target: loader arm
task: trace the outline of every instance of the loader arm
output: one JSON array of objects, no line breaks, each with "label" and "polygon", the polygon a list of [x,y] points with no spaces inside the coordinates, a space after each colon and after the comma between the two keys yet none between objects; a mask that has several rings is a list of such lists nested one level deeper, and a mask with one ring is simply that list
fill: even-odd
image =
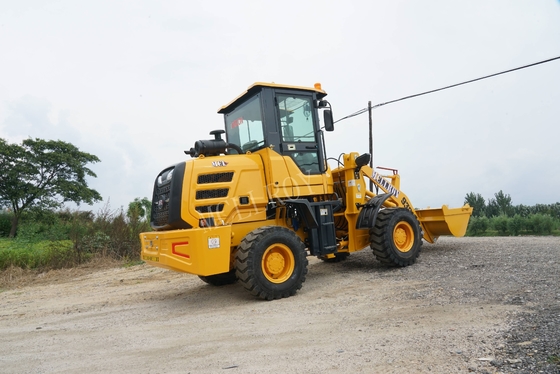
[{"label": "loader arm", "polygon": [[[360,168],[360,173],[362,177],[373,182],[377,192],[383,191],[385,195],[381,203],[382,207],[389,208],[400,207],[408,209],[417,217],[423,232],[423,237],[428,243],[433,243],[437,240],[439,236],[445,235],[462,236],[465,234],[473,208],[467,204],[460,208],[455,208],[451,209],[444,205],[440,208],[415,209],[411,201],[405,193],[400,190],[400,176],[396,169],[378,168],[380,169],[393,171],[391,175],[382,175],[378,172],[373,170],[370,166],[365,165]],[[377,198],[382,194],[371,191],[366,191],[365,195],[366,201]]]}]

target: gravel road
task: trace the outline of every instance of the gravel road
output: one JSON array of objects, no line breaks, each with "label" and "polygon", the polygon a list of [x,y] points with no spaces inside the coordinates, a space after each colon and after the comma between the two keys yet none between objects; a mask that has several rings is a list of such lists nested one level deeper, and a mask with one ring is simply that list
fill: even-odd
[{"label": "gravel road", "polygon": [[255,299],[238,284],[221,287],[207,285],[194,276],[176,273],[143,265],[124,268],[97,269],[88,271],[62,270],[40,275],[33,284],[0,292],[0,371],[4,373],[81,373],[85,372],[160,373],[476,373],[560,373],[560,237],[457,238],[443,237],[435,245],[425,244],[417,264],[406,268],[387,269],[375,260],[368,249],[352,254],[346,261],[333,264],[310,258],[309,273],[302,289],[294,297],[268,302]]}]

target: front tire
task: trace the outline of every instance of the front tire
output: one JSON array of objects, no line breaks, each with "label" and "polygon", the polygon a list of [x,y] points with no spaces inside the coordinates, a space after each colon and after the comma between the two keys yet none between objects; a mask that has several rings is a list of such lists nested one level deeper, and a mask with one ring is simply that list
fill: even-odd
[{"label": "front tire", "polygon": [[293,296],[301,288],[306,276],[308,263],[304,244],[294,232],[286,228],[278,226],[265,226],[252,231],[242,240],[237,250],[235,264],[237,279],[253,295],[266,300],[278,299]]},{"label": "front tire", "polygon": [[416,260],[420,253],[422,244],[422,231],[415,215],[407,209],[401,208],[395,209],[384,209],[379,211],[374,227],[370,231],[370,246],[376,258],[381,262],[387,265],[404,267],[413,264]]}]

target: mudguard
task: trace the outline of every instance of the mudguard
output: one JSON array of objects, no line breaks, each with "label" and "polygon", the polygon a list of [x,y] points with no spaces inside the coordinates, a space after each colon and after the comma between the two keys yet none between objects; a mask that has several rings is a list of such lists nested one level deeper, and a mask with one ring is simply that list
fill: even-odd
[{"label": "mudguard", "polygon": [[389,193],[378,195],[369,200],[365,205],[363,205],[356,222],[356,229],[368,229],[374,227],[377,216],[379,211],[383,204],[392,194]]}]

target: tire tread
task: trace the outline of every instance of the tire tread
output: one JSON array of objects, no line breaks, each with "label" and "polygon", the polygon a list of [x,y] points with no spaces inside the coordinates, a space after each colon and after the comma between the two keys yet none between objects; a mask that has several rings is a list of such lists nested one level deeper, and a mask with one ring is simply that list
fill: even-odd
[{"label": "tire tread", "polygon": [[[382,263],[389,266],[397,266],[402,267],[411,265],[415,262],[420,253],[422,245],[422,231],[417,218],[411,211],[403,208],[397,208],[395,209],[384,209],[379,211],[374,227],[370,229],[370,247],[375,257]],[[395,225],[402,220],[405,220],[413,226],[415,233],[415,242],[409,253],[405,256],[395,248],[393,241],[392,232]]]},{"label": "tire tread", "polygon": [[[278,226],[265,226],[256,229],[246,235],[237,248],[235,263],[236,274],[239,281],[245,289],[255,296],[265,300],[270,300],[283,298],[295,295],[297,290],[301,289],[302,285],[306,278],[308,262],[304,244],[294,232],[284,227]],[[294,271],[299,270],[301,274],[296,274],[296,279],[284,282],[285,284],[275,284],[271,287],[262,278],[262,270],[258,265],[261,259],[257,258],[261,243],[266,239],[270,239],[271,236],[292,243],[290,247],[294,256],[295,263],[295,267]]]}]

